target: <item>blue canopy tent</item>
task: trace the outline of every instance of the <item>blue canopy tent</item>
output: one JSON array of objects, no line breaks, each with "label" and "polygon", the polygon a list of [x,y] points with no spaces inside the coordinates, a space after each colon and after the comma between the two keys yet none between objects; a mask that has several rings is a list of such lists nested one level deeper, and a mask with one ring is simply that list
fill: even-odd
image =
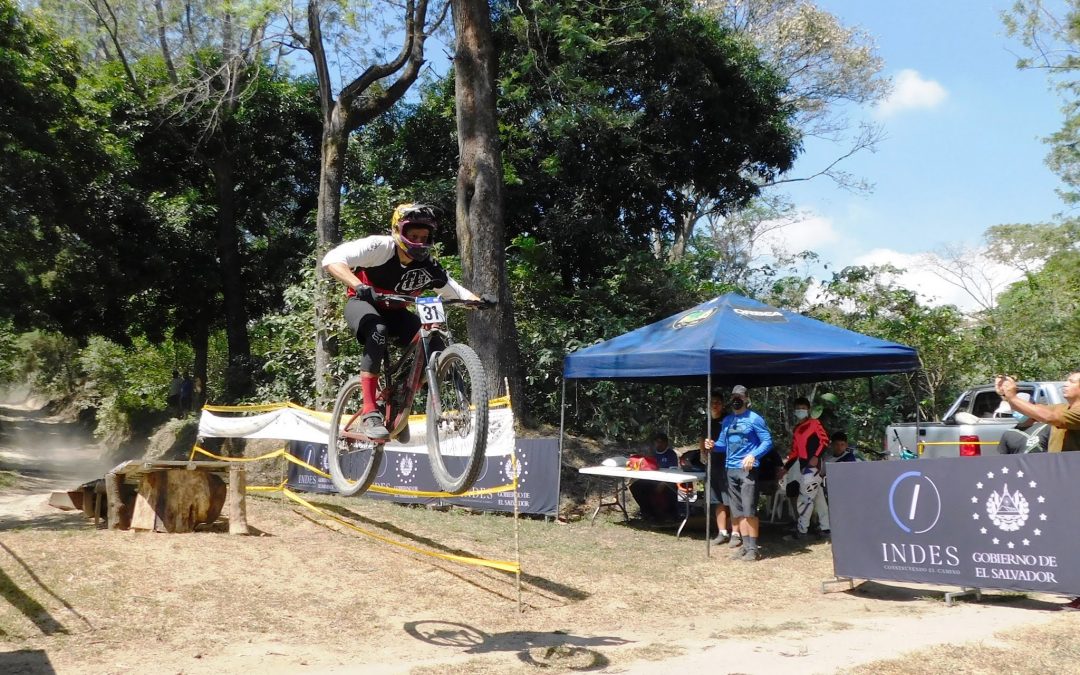
[{"label": "blue canopy tent", "polygon": [[742,384],[752,387],[845,379],[881,374],[918,370],[919,360],[915,349],[848,330],[731,293],[713,299],[674,316],[567,355],[564,360],[564,379],[590,379],[688,383],[702,383],[702,378],[711,378],[713,384]]},{"label": "blue canopy tent", "polygon": [[[563,407],[565,411],[565,381],[569,379],[589,379],[682,384],[706,384],[706,397],[714,385],[740,384],[753,387],[837,380],[917,370],[920,366],[916,349],[864,335],[765,304],[730,292],[676,315],[567,355],[564,359]],[[561,454],[564,417],[560,423],[560,450]],[[707,489],[707,541],[710,512]]]}]

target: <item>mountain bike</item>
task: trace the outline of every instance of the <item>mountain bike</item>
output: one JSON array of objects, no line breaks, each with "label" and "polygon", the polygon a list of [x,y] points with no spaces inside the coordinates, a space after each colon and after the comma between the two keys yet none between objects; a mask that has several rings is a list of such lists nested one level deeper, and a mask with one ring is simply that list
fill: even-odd
[{"label": "mountain bike", "polygon": [[327,458],[333,484],[342,495],[349,496],[364,492],[370,487],[379,471],[387,440],[409,441],[409,418],[418,394],[426,398],[426,442],[433,474],[442,489],[449,493],[459,494],[471,488],[483,466],[488,430],[488,391],[483,367],[475,351],[466,344],[454,343],[446,321],[444,305],[454,305],[472,309],[485,309],[495,305],[494,301],[442,300],[437,297],[419,297],[390,294],[375,294],[375,299],[413,304],[421,320],[421,328],[396,362],[391,362],[388,350],[377,390],[376,404],[390,433],[389,439],[375,440],[361,432],[362,398],[360,375],[352,377],[339,390],[331,419]]}]

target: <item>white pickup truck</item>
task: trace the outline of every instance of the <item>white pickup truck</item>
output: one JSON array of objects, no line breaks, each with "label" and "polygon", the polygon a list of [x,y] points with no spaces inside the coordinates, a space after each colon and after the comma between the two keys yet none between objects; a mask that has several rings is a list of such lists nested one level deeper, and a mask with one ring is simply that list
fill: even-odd
[{"label": "white pickup truck", "polygon": [[[885,447],[890,460],[901,458],[905,451],[929,458],[997,454],[997,443],[1004,432],[1016,423],[1009,413],[995,414],[1002,400],[992,384],[971,388],[957,399],[940,422],[910,422],[893,424],[886,428]],[[1062,388],[1064,382],[1019,382],[1018,390],[1029,394],[1033,402],[1043,404],[1064,403]]]}]

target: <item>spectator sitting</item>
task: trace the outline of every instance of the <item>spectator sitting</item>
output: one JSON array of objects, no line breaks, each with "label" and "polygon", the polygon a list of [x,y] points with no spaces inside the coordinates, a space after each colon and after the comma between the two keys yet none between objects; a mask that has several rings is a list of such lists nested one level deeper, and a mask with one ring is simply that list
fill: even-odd
[{"label": "spectator sitting", "polygon": [[829,452],[824,456],[826,463],[865,461],[849,446],[847,434],[842,431],[835,431],[830,438]]},{"label": "spectator sitting", "polygon": [[[638,504],[642,517],[648,520],[668,520],[674,517],[677,510],[677,496],[674,484],[656,481],[642,480],[633,480],[628,488]],[[668,436],[661,431],[653,435],[651,444],[645,452],[645,456],[654,458],[659,469],[678,468],[679,460],[677,453],[670,446]]]},{"label": "spectator sitting", "polygon": [[[997,447],[999,454],[1021,454],[1047,451],[1051,430],[1050,424],[1045,423],[1038,423],[1033,419],[1019,412],[1012,409],[1008,402],[1003,400],[994,415],[1010,415],[1017,420],[1016,426],[1004,432]],[[1017,394],[1017,398],[1026,402],[1030,402],[1031,398],[1028,393],[1022,392]]]}]

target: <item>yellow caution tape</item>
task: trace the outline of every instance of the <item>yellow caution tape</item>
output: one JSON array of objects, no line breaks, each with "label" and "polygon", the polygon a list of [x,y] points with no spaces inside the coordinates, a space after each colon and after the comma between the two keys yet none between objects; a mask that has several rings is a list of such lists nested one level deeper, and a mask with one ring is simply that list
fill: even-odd
[{"label": "yellow caution tape", "polygon": [[513,573],[520,573],[521,569],[519,563],[515,561],[497,561],[436,552],[424,549],[391,539],[357,526],[312,504],[287,488],[281,487],[282,492],[291,500],[325,517],[330,519],[373,539],[411,551],[419,554],[468,565],[487,567]]},{"label": "yellow caution tape", "polygon": [[[279,403],[230,405],[204,405],[202,409],[211,412],[237,412],[241,413],[262,412],[268,412],[285,408],[290,408],[302,411],[320,418],[326,421],[330,420],[332,416],[330,412],[319,411],[290,402],[283,402]],[[511,403],[509,394],[489,400],[489,408],[510,407]],[[409,419],[418,418],[423,418],[424,414],[411,415]]]},{"label": "yellow caution tape", "polygon": [[[322,515],[374,539],[410,550],[417,553],[469,565],[488,567],[514,573],[520,572],[520,566],[517,562],[507,561],[497,561],[446,554],[426,550],[396,541],[356,526],[311,504],[286,487],[287,481],[275,486],[247,486],[246,491],[254,493],[281,492],[290,499]],[[239,458],[218,456],[196,445],[192,451],[192,458],[196,452],[215,459],[228,462],[239,461],[253,461],[257,459],[267,459],[281,456],[323,477],[330,478],[327,474],[282,449],[254,458]],[[471,491],[458,496],[443,492],[428,492],[399,490],[373,485],[369,490],[389,494],[397,494],[420,497],[463,496],[505,491],[507,487],[516,489],[516,481],[508,486]]]},{"label": "yellow caution tape", "polygon": [[[443,491],[430,491],[406,490],[376,485],[370,486],[369,491],[383,494],[401,496],[431,498],[451,498],[475,496],[513,491],[517,488],[517,478],[510,483],[493,487],[467,491],[462,493],[451,493]],[[287,461],[293,463],[326,479],[331,479],[330,475],[291,454],[283,448],[257,457],[247,458],[226,457],[214,454],[198,446],[194,446],[188,461],[192,461],[196,452],[216,460],[228,462],[247,462],[273,458],[281,456]]]},{"label": "yellow caution tape", "polygon": [[917,445],[917,455],[923,455],[925,446],[958,445],[996,445],[999,443],[995,441],[942,441],[938,442],[919,442]]},{"label": "yellow caution tape", "polygon": [[264,412],[276,410],[288,407],[288,403],[270,403],[268,404],[250,404],[230,406],[222,405],[204,405],[202,409],[212,412]]}]

